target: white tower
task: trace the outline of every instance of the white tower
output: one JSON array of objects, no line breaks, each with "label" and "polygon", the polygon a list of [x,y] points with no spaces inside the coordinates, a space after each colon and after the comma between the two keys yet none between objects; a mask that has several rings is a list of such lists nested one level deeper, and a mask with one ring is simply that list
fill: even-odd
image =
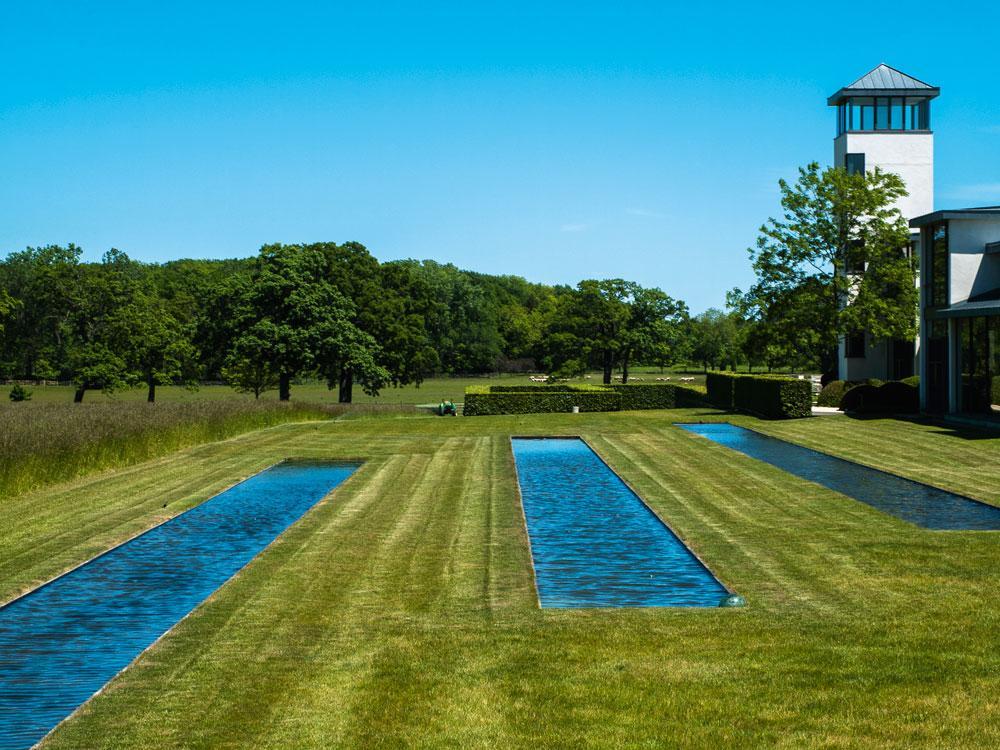
[{"label": "white tower", "polygon": [[882,64],[829,98],[828,105],[837,107],[837,136],[834,141],[834,165],[853,171],[870,170],[877,166],[884,171],[900,175],[910,195],[900,200],[898,207],[906,220],[934,211],[933,176],[933,134],[931,130],[930,101],[939,95],[941,90]]},{"label": "white tower", "polygon": [[[902,177],[909,195],[898,200],[898,208],[906,220],[934,212],[934,168],[930,102],[939,95],[940,89],[916,79],[884,64],[880,65],[828,99],[828,105],[837,107],[837,135],[834,141],[834,165],[855,173],[877,167]],[[897,379],[913,374],[915,367],[915,341],[877,341],[867,334],[858,334],[841,340],[839,356],[839,377],[844,380]],[[919,235],[913,235],[912,252],[919,253]]]}]

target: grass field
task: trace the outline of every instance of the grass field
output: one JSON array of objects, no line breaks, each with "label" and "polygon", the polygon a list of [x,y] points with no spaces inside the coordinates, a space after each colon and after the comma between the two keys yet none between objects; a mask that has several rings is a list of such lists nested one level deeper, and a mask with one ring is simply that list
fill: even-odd
[{"label": "grass field", "polygon": [[[384,388],[377,397],[365,395],[360,387],[355,387],[352,395],[354,404],[436,404],[443,400],[462,401],[466,387],[470,385],[511,384],[531,384],[528,375],[494,375],[486,377],[462,376],[429,378],[418,386],[413,385]],[[157,389],[157,400],[163,402],[193,402],[203,400],[232,399],[253,401],[253,395],[237,393],[227,385],[206,385],[194,390],[173,386],[162,386]],[[27,408],[37,404],[72,402],[74,390],[71,386],[28,386],[32,393],[32,401],[11,405],[8,395],[10,390],[9,386],[0,386],[0,407]],[[336,404],[338,399],[337,389],[329,390],[324,383],[310,382],[292,386],[292,400],[324,404]],[[146,388],[137,388],[106,395],[98,391],[87,391],[85,403],[146,401]],[[697,373],[679,373],[668,371],[661,376],[670,376],[675,383],[679,377],[694,377],[694,384],[704,384],[704,375]],[[657,368],[641,368],[634,373],[648,382],[662,375]],[[572,382],[601,383],[600,373],[592,373],[588,379],[579,378]],[[262,395],[261,400],[277,401],[277,391],[269,391]]]},{"label": "grass field", "polygon": [[[955,748],[1000,746],[1000,599],[996,594],[1000,541],[998,533],[925,531],[675,428],[672,421],[721,418],[709,409],[662,412],[448,419],[384,414],[354,420],[285,425],[182,451],[145,464],[14,498],[0,508],[0,601],[16,594],[284,457],[363,458],[365,466],[50,736],[45,748],[609,747]],[[517,498],[509,442],[510,434],[581,434],[664,516],[722,580],[748,599],[744,610],[542,610],[536,607],[526,535]],[[731,416],[734,422],[996,503],[1000,490],[1000,439],[931,425],[837,417],[776,423]]]}]

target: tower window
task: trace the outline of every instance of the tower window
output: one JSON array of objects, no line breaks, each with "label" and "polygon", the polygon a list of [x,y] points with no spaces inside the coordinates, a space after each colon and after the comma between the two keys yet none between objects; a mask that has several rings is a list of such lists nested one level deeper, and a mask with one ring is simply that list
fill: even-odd
[{"label": "tower window", "polygon": [[847,153],[845,156],[845,168],[849,174],[853,175],[858,174],[864,174],[865,170],[865,153]]}]

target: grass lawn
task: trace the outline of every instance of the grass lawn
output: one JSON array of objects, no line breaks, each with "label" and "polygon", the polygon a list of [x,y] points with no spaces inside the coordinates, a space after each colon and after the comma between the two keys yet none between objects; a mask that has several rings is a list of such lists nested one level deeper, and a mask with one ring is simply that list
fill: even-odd
[{"label": "grass lawn", "polygon": [[[601,747],[995,747],[1000,745],[1000,597],[996,596],[1000,533],[925,531],[671,426],[673,421],[720,418],[710,410],[452,419],[385,414],[349,420],[279,426],[0,503],[0,601],[9,597],[286,456],[366,459],[362,468],[52,735],[45,748]],[[536,607],[527,540],[517,496],[508,437],[512,434],[581,434],[661,513],[722,580],[747,599],[746,609],[542,611]],[[731,417],[731,421],[990,501],[1000,498],[1000,439],[928,425],[835,417],[781,423]]]},{"label": "grass lawn", "polygon": [[[470,385],[513,384],[531,385],[528,375],[505,374],[479,377],[472,376],[436,377],[427,379],[419,386],[413,385],[384,388],[377,397],[367,396],[359,386],[355,386],[352,395],[354,404],[436,404],[444,400],[462,402],[466,386]],[[157,388],[157,400],[169,402],[177,401],[188,402],[206,399],[236,399],[253,400],[253,395],[237,393],[227,385],[204,385],[195,391],[175,386],[162,386]],[[74,391],[71,386],[27,386],[32,393],[31,401],[12,405],[9,400],[10,386],[0,386],[0,409],[6,407],[23,408],[42,403],[72,403]],[[309,382],[292,386],[292,399],[324,404],[337,404],[338,392],[327,388],[325,383]],[[147,393],[144,387],[106,395],[98,391],[87,391],[84,403],[96,403],[146,400]],[[694,384],[704,385],[705,374],[667,371],[661,375],[657,368],[639,368],[632,373],[646,382],[655,382],[656,377],[671,377],[671,382],[679,382],[679,377],[692,377]],[[601,373],[593,373],[587,378],[576,378],[573,383],[601,384]],[[260,397],[264,400],[277,400],[277,391],[268,391]]]}]

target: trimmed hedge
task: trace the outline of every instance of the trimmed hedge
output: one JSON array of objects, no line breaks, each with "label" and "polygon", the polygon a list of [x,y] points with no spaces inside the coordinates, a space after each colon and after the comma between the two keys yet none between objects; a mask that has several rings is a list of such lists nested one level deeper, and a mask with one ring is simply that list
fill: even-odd
[{"label": "trimmed hedge", "polygon": [[536,392],[570,392],[590,387],[586,385],[575,386],[564,384],[541,384],[539,385],[496,385],[488,386],[491,393],[519,393],[523,392],[527,393]]},{"label": "trimmed hedge", "polygon": [[612,384],[610,387],[621,395],[621,410],[673,409],[701,405],[704,401],[704,396],[696,390],[673,384],[638,383],[640,384]]},{"label": "trimmed hedge", "polygon": [[731,373],[710,373],[706,379],[710,404],[728,410],[743,411],[763,417],[777,419],[806,417],[811,415],[812,399],[812,385],[810,380],[764,375],[747,375]]},{"label": "trimmed hedge", "polygon": [[494,392],[491,387],[471,386],[466,389],[463,414],[467,416],[484,416],[508,414],[570,412],[575,405],[582,412],[620,411],[621,396],[611,389],[581,387],[566,391],[538,390],[531,392],[518,391]]},{"label": "trimmed hedge", "polygon": [[737,375],[726,373],[707,373],[706,378],[706,386],[709,403],[718,408],[731,411],[735,409],[734,392],[734,381]]},{"label": "trimmed hedge", "polygon": [[841,380],[834,380],[824,386],[817,399],[817,405],[819,406],[839,408],[842,399],[844,395],[849,388],[848,384]]},{"label": "trimmed hedge", "polygon": [[674,384],[614,384],[609,386],[585,385],[491,386],[470,386],[466,389],[463,413],[467,416],[484,416],[510,414],[571,412],[574,405],[582,412],[592,412],[653,409],[668,409],[702,404],[704,399],[699,391]]}]

